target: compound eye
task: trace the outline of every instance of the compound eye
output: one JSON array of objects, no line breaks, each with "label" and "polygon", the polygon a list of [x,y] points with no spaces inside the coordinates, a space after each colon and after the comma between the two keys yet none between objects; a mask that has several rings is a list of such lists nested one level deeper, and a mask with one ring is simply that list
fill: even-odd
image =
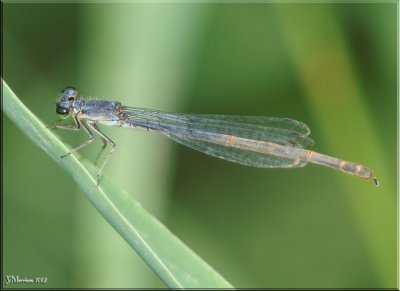
[{"label": "compound eye", "polygon": [[67,115],[69,113],[69,109],[61,106],[57,106],[56,109],[56,113],[62,115]]},{"label": "compound eye", "polygon": [[72,86],[68,86],[64,88],[61,92],[61,93],[65,93],[71,90],[76,91],[76,88]]},{"label": "compound eye", "polygon": [[64,97],[70,101],[73,101],[77,94],[77,90],[73,87],[71,86],[69,86],[67,87],[62,90],[62,95],[63,93]]}]

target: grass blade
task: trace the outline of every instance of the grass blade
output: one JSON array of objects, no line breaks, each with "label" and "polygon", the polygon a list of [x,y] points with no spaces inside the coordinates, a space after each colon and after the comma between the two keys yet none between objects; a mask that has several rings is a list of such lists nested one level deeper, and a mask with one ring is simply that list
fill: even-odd
[{"label": "grass blade", "polygon": [[60,158],[61,154],[67,152],[68,148],[35,116],[28,110],[2,79],[3,111],[34,143],[42,149],[71,175],[89,200],[102,215],[152,269],[169,288],[233,288],[228,282],[190,249],[185,245],[154,217],[142,208],[140,204],[132,199],[122,190],[105,179],[98,190],[96,182],[89,172],[73,155],[65,159]]}]

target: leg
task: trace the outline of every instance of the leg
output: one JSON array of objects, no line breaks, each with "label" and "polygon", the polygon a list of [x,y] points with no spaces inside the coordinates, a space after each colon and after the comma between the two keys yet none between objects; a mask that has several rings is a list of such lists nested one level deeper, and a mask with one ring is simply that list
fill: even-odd
[{"label": "leg", "polygon": [[76,126],[68,125],[59,125],[55,124],[58,123],[58,122],[63,120],[61,119],[57,120],[54,122],[49,126],[46,127],[49,128],[55,128],[71,130],[77,131],[80,130],[80,123],[76,116],[74,116],[73,119],[75,123]]},{"label": "leg", "polygon": [[[97,188],[99,185],[100,177],[102,172],[110,157],[114,150],[115,150],[116,144],[110,139],[100,131],[94,123],[88,123],[88,125],[92,128],[94,132],[100,136],[103,140],[103,141],[112,145],[112,149],[110,151],[107,155],[97,174]],[[104,150],[106,143],[101,151],[101,152]]]},{"label": "leg", "polygon": [[[61,156],[63,158],[69,155],[74,152],[79,150],[89,144],[94,140],[94,138],[93,134],[85,123],[80,121],[76,118],[75,119],[75,120],[77,124],[77,129],[76,129],[74,130],[79,130],[80,129],[80,125],[83,125],[83,127],[88,134],[89,136],[89,140],[88,140],[77,147],[73,149],[69,152]],[[71,129],[75,129],[71,128],[58,127],[56,128]]]},{"label": "leg", "polygon": [[[98,163],[98,161],[106,147],[108,142],[107,141],[103,136],[100,136],[101,139],[103,143],[103,145],[97,156],[95,160],[95,163],[93,164],[97,165]],[[95,123],[94,125],[93,123],[93,127],[97,130],[96,134],[99,130],[100,131]]]}]

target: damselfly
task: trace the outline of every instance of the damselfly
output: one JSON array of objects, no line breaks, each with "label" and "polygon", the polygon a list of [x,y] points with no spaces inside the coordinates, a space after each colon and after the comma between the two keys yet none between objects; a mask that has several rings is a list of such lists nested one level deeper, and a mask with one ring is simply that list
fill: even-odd
[{"label": "damselfly", "polygon": [[78,130],[82,128],[89,134],[89,139],[63,156],[65,157],[91,143],[94,139],[94,133],[100,137],[104,144],[96,159],[96,163],[108,143],[112,146],[99,169],[97,175],[97,185],[99,185],[101,174],[116,146],[114,142],[99,130],[97,124],[120,127],[145,129],[149,131],[155,131],[164,135],[179,143],[204,153],[226,160],[244,165],[262,168],[292,168],[301,167],[310,162],[333,168],[368,180],[372,178],[376,186],[379,184],[372,171],[365,166],[325,155],[306,149],[314,144],[313,140],[309,137],[310,129],[303,123],[292,119],[274,117],[201,114],[171,113],[155,110],[125,106],[117,101],[111,101],[77,98],[77,90],[72,87],[66,87],[62,92],[56,105],[56,113],[63,119],[72,117],[76,126],[54,124],[50,127],[73,130]]}]

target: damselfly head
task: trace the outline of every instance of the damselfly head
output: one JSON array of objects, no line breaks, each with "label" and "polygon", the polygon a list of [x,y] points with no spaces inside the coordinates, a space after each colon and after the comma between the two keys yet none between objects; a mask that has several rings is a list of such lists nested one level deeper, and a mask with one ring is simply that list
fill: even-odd
[{"label": "damselfly head", "polygon": [[62,94],[59,96],[59,100],[56,104],[56,113],[62,118],[66,118],[70,116],[74,101],[75,101],[75,97],[77,96],[77,91],[74,87],[70,86],[68,86],[61,91]]}]

